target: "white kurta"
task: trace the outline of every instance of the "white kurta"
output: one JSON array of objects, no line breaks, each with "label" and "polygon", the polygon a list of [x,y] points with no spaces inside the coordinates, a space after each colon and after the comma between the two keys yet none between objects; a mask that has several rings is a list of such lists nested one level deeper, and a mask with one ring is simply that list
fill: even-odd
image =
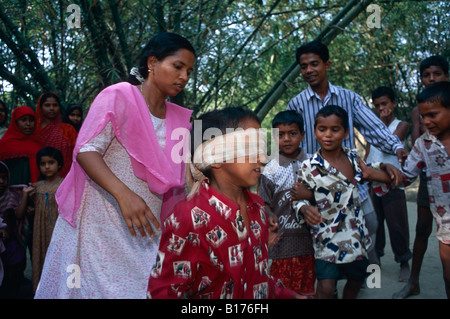
[{"label": "white kurta", "polygon": [[[131,298],[136,299],[145,298],[151,269],[156,259],[161,233],[156,231],[153,237],[142,237],[136,229],[137,237],[132,237],[123,218],[117,202],[114,197],[88,178],[85,184],[82,202],[75,216],[76,227],[72,227],[64,218],[58,218],[46,258],[42,275],[35,298]],[[133,191],[143,198],[154,214],[159,219],[162,201],[162,196],[151,192],[146,182],[136,177],[133,172],[130,156],[115,137],[110,123],[108,123],[101,133],[84,146],[79,152],[96,151],[102,154],[104,160],[113,173]],[[160,145],[164,149],[165,139],[165,120],[152,118]]]}]

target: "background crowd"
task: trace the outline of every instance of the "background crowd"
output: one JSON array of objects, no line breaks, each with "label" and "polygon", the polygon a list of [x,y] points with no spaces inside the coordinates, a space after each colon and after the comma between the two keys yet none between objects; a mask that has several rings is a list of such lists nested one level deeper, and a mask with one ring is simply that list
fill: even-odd
[{"label": "background crowd", "polygon": [[[223,278],[223,265],[219,273],[221,288],[205,279],[210,273],[202,273],[202,282],[184,282],[190,277],[197,254],[189,254],[189,269],[185,261],[169,257],[175,252],[179,256],[186,243],[177,233],[177,218],[181,218],[183,208],[194,210],[185,194],[185,171],[194,172],[193,168],[169,160],[176,143],[169,138],[176,127],[191,128],[191,111],[167,101],[167,97],[179,94],[187,84],[195,62],[195,50],[187,40],[173,33],[163,33],[151,39],[142,52],[138,67],[133,70],[128,81],[112,85],[101,92],[93,102],[85,119],[81,105],[71,104],[65,110],[58,95],[48,91],[41,95],[34,109],[27,106],[10,107],[10,115],[4,102],[0,101],[0,298],[20,298],[28,252],[32,265],[32,295],[38,298],[101,298],[194,297],[210,289],[210,296],[247,297],[247,283],[237,283],[233,270]],[[394,90],[387,86],[373,88],[374,113],[357,93],[331,84],[326,76],[331,67],[327,46],[315,41],[298,48],[296,58],[308,87],[290,101],[285,112],[277,114],[271,125],[279,130],[280,161],[269,163],[255,183],[240,183],[238,191],[229,189],[243,177],[221,163],[214,162],[197,168],[204,174],[199,192],[193,197],[207,210],[201,196],[234,198],[242,205],[236,216],[250,202],[256,206],[238,216],[230,230],[242,224],[236,243],[244,237],[253,242],[260,238],[253,227],[257,224],[268,232],[264,249],[253,246],[236,253],[254,255],[258,262],[259,271],[249,262],[248,266],[258,288],[257,296],[273,296],[262,285],[266,275],[280,280],[285,288],[281,289],[277,281],[271,281],[268,289],[280,297],[335,298],[336,281],[344,277],[348,280],[343,297],[356,298],[366,276],[366,266],[370,263],[380,265],[386,243],[385,221],[396,261],[399,265],[399,280],[407,283],[394,297],[403,298],[420,292],[419,275],[433,218],[426,192],[427,178],[425,172],[421,179],[423,187],[419,191],[416,236],[411,252],[407,214],[406,203],[404,187],[394,182],[393,176],[402,169],[408,155],[403,143],[411,127],[414,141],[427,132],[417,111],[411,123],[398,120],[395,115],[396,99]],[[351,244],[359,247],[350,253],[342,249],[327,255],[316,239],[326,217],[310,207],[320,207],[320,202],[304,188],[307,172],[302,172],[302,163],[316,154],[338,171],[353,173],[342,175],[351,181],[383,172],[372,179],[385,182],[339,186],[339,205],[348,195],[361,239]],[[252,113],[224,108],[221,112],[203,116],[213,125],[247,129],[260,127],[260,121]],[[439,55],[423,60],[419,71],[424,90],[436,82],[449,82],[448,62]],[[354,129],[358,130],[368,142],[364,160],[369,166],[383,163],[375,173],[357,160],[352,150],[355,146]],[[337,152],[329,147],[330,142],[319,138],[317,127],[332,125],[342,130]],[[78,290],[66,286],[68,264],[83,265],[84,287]],[[449,272],[444,233],[441,251],[447,295],[449,297]],[[217,267],[219,252],[208,248],[207,260]],[[264,226],[264,217],[253,218],[259,204],[266,209],[268,225]],[[180,268],[176,282],[167,276],[173,270],[169,260]],[[348,244],[350,233],[334,243],[337,248]],[[353,166],[343,167],[341,146]],[[261,198],[242,191],[256,185]],[[338,227],[341,231],[352,228],[349,220]],[[246,259],[237,258],[227,262],[242,264]],[[331,117],[336,117],[336,124],[323,123]],[[314,185],[308,184],[309,190],[320,193]],[[221,240],[216,239],[214,248],[219,248]],[[185,238],[194,234],[184,229]],[[271,260],[271,267],[266,266],[266,259]],[[159,248],[162,240],[167,248]]]}]

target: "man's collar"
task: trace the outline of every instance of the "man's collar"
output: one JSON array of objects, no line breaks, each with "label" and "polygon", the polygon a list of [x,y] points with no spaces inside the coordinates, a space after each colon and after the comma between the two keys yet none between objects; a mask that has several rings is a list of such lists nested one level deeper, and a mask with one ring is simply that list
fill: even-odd
[{"label": "man's collar", "polygon": [[[308,101],[309,100],[314,96],[319,99],[320,99],[319,95],[314,91],[310,85],[309,84],[306,90],[308,94],[307,97]],[[327,95],[329,94],[333,94],[337,95],[338,93],[338,91],[337,87],[328,82],[328,90]]]}]

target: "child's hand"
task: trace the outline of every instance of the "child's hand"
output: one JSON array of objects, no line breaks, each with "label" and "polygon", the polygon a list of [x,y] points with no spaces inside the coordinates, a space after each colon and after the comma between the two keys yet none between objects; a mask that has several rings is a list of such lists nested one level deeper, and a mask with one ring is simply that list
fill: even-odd
[{"label": "child's hand", "polygon": [[279,226],[278,221],[278,217],[274,214],[270,212],[268,212],[268,216],[269,230],[270,231],[276,232],[277,231]]},{"label": "child's hand", "polygon": [[269,249],[278,243],[278,242],[283,235],[283,233],[277,233],[269,229],[268,243],[268,247]]},{"label": "child's hand", "polygon": [[312,200],[313,198],[313,192],[306,187],[303,183],[299,182],[295,182],[290,192],[290,196],[292,201],[301,200]]},{"label": "child's hand", "polygon": [[398,186],[403,183],[403,176],[402,172],[392,165],[387,163],[384,163],[380,165],[380,168],[386,172],[389,176],[394,185],[394,186]]},{"label": "child's hand", "polygon": [[22,191],[23,191],[24,196],[32,196],[35,192],[35,188],[34,184],[30,183],[29,182],[29,186],[24,187]]},{"label": "child's hand", "polygon": [[279,233],[275,232],[279,229],[278,219],[276,215],[272,213],[269,213],[268,219],[269,225],[269,233],[268,244],[269,248],[270,248],[276,244],[277,244],[281,237],[282,237],[283,233]]},{"label": "child's hand", "polygon": [[399,163],[404,164],[409,154],[405,149],[399,148],[396,153]]},{"label": "child's hand", "polygon": [[363,174],[363,178],[365,179],[369,178],[370,174],[370,169],[363,160],[359,157],[357,157],[359,168],[360,166],[361,171]]},{"label": "child's hand", "polygon": [[386,109],[381,110],[380,114],[379,112],[380,118],[381,120],[389,118],[389,117],[393,112],[393,110],[389,108],[384,108]]},{"label": "child's hand", "polygon": [[323,221],[319,211],[317,207],[315,206],[310,206],[306,205],[301,207],[300,211],[304,218],[307,224],[311,226],[317,225]]}]

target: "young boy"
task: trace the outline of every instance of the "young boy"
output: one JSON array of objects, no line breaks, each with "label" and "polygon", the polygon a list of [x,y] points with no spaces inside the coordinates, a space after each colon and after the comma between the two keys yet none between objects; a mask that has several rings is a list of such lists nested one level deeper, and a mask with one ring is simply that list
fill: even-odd
[{"label": "young boy", "polygon": [[[268,250],[268,221],[262,199],[248,190],[259,182],[262,166],[260,160],[265,154],[264,150],[256,146],[246,138],[246,133],[260,129],[259,119],[253,112],[239,108],[227,108],[203,114],[200,118],[202,122],[202,137],[209,128],[216,128],[222,133],[193,148],[193,162],[190,167],[195,182],[187,199],[177,204],[172,213],[165,221],[156,261],[151,272],[148,287],[148,296],[152,298],[194,298],[205,299],[232,298],[245,299],[294,298],[297,294],[269,275]],[[233,156],[235,147],[239,150],[246,150],[245,155]],[[243,129],[228,133],[228,128]]]},{"label": "young boy", "polygon": [[[406,282],[409,277],[409,260],[412,254],[409,248],[409,226],[408,221],[406,199],[404,187],[391,187],[384,196],[377,196],[371,189],[372,200],[378,219],[378,226],[376,234],[375,250],[379,260],[384,254],[384,250],[386,242],[385,227],[384,228],[385,220],[388,227],[391,245],[394,255],[395,261],[400,264],[400,268],[399,281]],[[397,104],[393,88],[382,86],[372,91],[372,101],[381,120],[394,136],[395,135],[403,142],[406,137],[409,128],[409,124],[396,118],[394,110]],[[401,169],[400,163],[395,155],[385,153],[374,146],[367,144],[365,160],[366,163],[373,163],[380,162],[392,164],[399,169]]]},{"label": "young boy", "polygon": [[[433,218],[430,208],[426,174],[427,173],[423,172],[418,176],[420,180],[417,197],[417,213],[416,232],[413,247],[413,252],[410,276],[407,284],[401,289],[393,295],[393,298],[400,299],[406,298],[411,295],[416,295],[420,293],[419,277],[424,256],[426,252],[430,235],[432,230]],[[447,60],[441,56],[435,55],[427,58],[422,61],[419,68],[421,82],[425,89],[432,84],[438,82],[449,82],[449,64]],[[418,106],[415,106],[411,113],[412,123],[412,129],[411,136],[413,145],[418,137],[425,133],[426,129],[421,121]]]},{"label": "young boy", "polygon": [[427,131],[417,139],[403,167],[404,175],[409,178],[415,178],[422,172],[422,168],[426,167],[427,184],[429,195],[430,208],[437,225],[437,231],[436,235],[439,240],[439,250],[443,268],[446,293],[448,298],[450,298],[450,156],[450,82],[439,82],[431,85],[418,95],[418,106],[422,121],[425,126]]},{"label": "young boy", "polygon": [[347,137],[349,129],[347,112],[339,106],[329,105],[320,109],[315,118],[314,130],[320,149],[309,159],[303,162],[301,170],[301,177],[308,187],[313,190],[317,207],[310,206],[309,202],[304,200],[293,203],[299,219],[303,215],[311,212],[320,213],[321,222],[311,228],[316,261],[316,275],[318,280],[316,292],[317,298],[333,298],[336,280],[344,275],[348,279],[343,292],[343,298],[356,298],[364,279],[369,264],[366,251],[371,241],[366,228],[358,192],[357,185],[365,178],[389,184],[394,177],[398,185],[401,179],[401,173],[390,164],[379,164],[380,170],[368,167],[360,160],[355,152],[343,146],[342,141]]},{"label": "young boy", "polygon": [[302,189],[308,192],[308,196],[313,194],[298,182],[298,172],[302,162],[309,157],[300,146],[304,136],[304,125],[302,116],[294,111],[284,111],[277,114],[272,121],[272,127],[279,130],[277,140],[279,148],[279,160],[273,159],[265,167],[260,180],[259,194],[263,199],[269,216],[273,214],[278,223],[278,231],[273,235],[280,238],[269,251],[269,258],[273,260],[270,269],[270,274],[282,281],[284,285],[302,295],[310,297],[314,297],[315,285],[315,268],[314,253],[311,236],[305,224],[298,223],[295,217],[295,213],[292,207],[292,200],[305,199],[300,197]]}]

